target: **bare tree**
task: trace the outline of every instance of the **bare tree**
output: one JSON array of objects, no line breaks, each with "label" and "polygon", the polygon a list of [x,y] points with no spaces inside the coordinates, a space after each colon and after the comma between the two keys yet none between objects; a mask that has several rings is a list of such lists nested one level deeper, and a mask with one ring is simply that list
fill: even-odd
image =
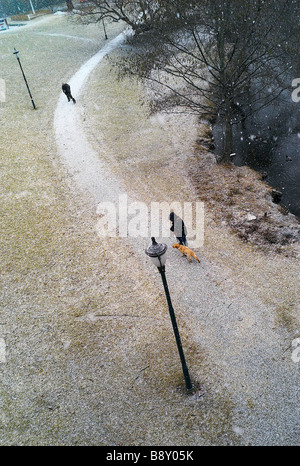
[{"label": "bare tree", "polygon": [[244,123],[248,117],[277,98],[291,83],[285,79],[295,53],[287,53],[293,49],[297,50],[296,33],[299,33],[299,9],[298,0],[188,0],[90,0],[87,6],[82,6],[79,14],[84,21],[101,21],[106,18],[112,21],[124,21],[135,33],[130,42],[129,52],[120,66],[121,72],[147,80],[153,84],[153,109],[175,110],[196,113],[204,117],[222,118],[225,126],[224,151],[220,161],[229,161],[233,148],[233,124]]},{"label": "bare tree", "polygon": [[[224,150],[220,161],[229,161],[233,148],[233,125],[244,121],[252,114],[275,100],[290,85],[290,81],[285,82],[286,74],[291,65],[286,53],[286,42],[293,42],[293,29],[296,24],[294,16],[297,8],[294,0],[269,1],[257,0],[229,0],[217,2],[213,0],[195,1],[174,0],[164,2],[159,6],[163,9],[152,24],[152,29],[146,34],[134,36],[130,43],[136,47],[125,59],[121,68],[123,72],[146,79],[153,84],[156,109],[181,109],[204,116],[213,115],[221,117],[225,124]],[[289,30],[285,25],[289,20]]]},{"label": "bare tree", "polygon": [[137,0],[90,0],[87,5],[83,4],[77,8],[76,14],[79,15],[84,23],[99,22],[105,19],[112,21],[122,21],[126,24],[131,27],[136,34],[150,30],[157,21],[163,10],[161,1]]},{"label": "bare tree", "polygon": [[72,0],[66,0],[67,9],[68,11],[72,11],[74,8],[74,6]]}]

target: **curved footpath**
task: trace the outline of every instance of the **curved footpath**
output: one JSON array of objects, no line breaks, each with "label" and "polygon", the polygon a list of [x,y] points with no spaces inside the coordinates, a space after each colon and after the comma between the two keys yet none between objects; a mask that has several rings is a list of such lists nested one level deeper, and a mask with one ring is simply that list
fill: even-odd
[{"label": "curved footpath", "polygon": [[[282,358],[284,336],[275,327],[274,317],[270,311],[254,294],[249,294],[244,290],[237,290],[237,296],[234,300],[218,287],[209,274],[211,264],[206,260],[204,251],[200,267],[181,262],[180,256],[173,257],[168,268],[168,277],[175,306],[182,320],[188,328],[187,332],[197,350],[197,355],[204,355],[211,371],[204,390],[209,390],[211,396],[226,396],[232,409],[232,432],[238,439],[237,443],[245,445],[297,444],[298,440],[297,425],[298,367],[289,357]],[[59,154],[70,176],[80,190],[89,195],[93,208],[96,209],[98,202],[107,200],[117,202],[118,196],[126,191],[121,181],[115,177],[107,163],[100,159],[84,132],[80,119],[80,104],[70,105],[62,94],[56,109],[54,122]],[[79,102],[89,76],[93,72],[104,56],[122,43],[124,36],[120,35],[110,42],[91,59],[81,67],[69,82],[73,92]],[[123,243],[131,247],[145,267],[151,267],[144,257],[144,249],[149,243],[149,239],[127,239]],[[202,384],[201,374],[194,373],[194,377]],[[157,278],[157,287],[162,286]]]},{"label": "curved footpath", "polygon": [[[105,176],[105,167],[101,162],[99,158],[90,145],[79,123],[79,117],[78,106],[69,104],[63,93],[59,99],[54,118],[54,124],[59,151],[70,173],[74,178],[75,182],[83,189],[88,191],[91,196],[98,202],[103,201],[103,195],[107,199],[116,201],[119,194],[118,182],[110,177]],[[122,33],[112,40],[80,68],[72,77],[69,81],[73,95],[79,96],[90,74],[101,61],[109,53],[123,42],[126,34]]]}]

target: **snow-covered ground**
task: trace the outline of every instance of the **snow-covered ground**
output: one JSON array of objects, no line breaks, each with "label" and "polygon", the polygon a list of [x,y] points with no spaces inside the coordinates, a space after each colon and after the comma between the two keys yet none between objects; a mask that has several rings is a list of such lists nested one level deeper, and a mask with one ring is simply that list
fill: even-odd
[{"label": "snow-covered ground", "polygon": [[[159,275],[142,250],[149,239],[98,238],[96,230],[98,202],[124,190],[130,198],[148,201],[194,200],[197,195],[184,169],[193,152],[191,148],[197,127],[190,119],[167,119],[162,115],[149,119],[140,105],[141,89],[133,83],[119,82],[103,56],[121,41],[119,25],[111,25],[109,43],[101,38],[102,30],[92,25],[87,28],[68,22],[67,15],[54,16],[12,35],[1,36],[3,76],[7,83],[7,100],[0,110],[3,140],[1,197],[3,202],[2,245],[2,303],[0,336],[4,352],[1,363],[1,444],[39,445],[290,445],[298,443],[298,364],[292,358],[292,344],[299,330],[299,301],[297,249],[284,255],[268,254],[242,242],[225,228],[214,224],[214,211],[206,213],[205,245],[198,253],[201,263],[188,263],[172,250],[172,238],[168,238],[169,253],[167,275],[188,365],[197,390],[191,397],[184,394],[182,374]],[[12,53],[15,46],[21,50],[21,57],[38,109],[32,109]],[[69,103],[61,91],[62,80],[70,82],[77,104]]]}]

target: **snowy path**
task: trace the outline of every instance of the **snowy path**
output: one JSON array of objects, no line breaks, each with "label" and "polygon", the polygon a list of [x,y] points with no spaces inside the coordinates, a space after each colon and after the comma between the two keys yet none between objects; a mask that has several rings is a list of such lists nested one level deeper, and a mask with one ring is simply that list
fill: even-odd
[{"label": "snowy path", "polygon": [[[78,106],[68,102],[65,95],[62,93],[59,99],[54,118],[54,125],[59,152],[67,168],[70,175],[74,177],[75,183],[82,189],[89,192],[96,202],[100,202],[106,200],[115,201],[119,195],[120,189],[118,181],[107,175],[107,167],[104,167],[99,158],[90,145],[80,124],[79,117]],[[122,33],[112,40],[95,55],[83,65],[69,81],[73,95],[78,100],[89,75],[105,56],[124,41],[125,35]]]},{"label": "snowy path", "polygon": [[[232,399],[236,407],[236,419],[233,419],[233,430],[240,438],[243,444],[252,443],[256,444],[275,443],[283,430],[287,430],[287,436],[296,436],[294,429],[297,422],[296,405],[296,384],[297,378],[295,366],[279,364],[282,355],[281,336],[272,332],[273,316],[254,296],[245,296],[241,290],[235,298],[228,297],[208,274],[209,266],[203,258],[200,266],[190,268],[184,265],[180,257],[176,256],[168,270],[168,280],[171,284],[175,307],[183,309],[187,317],[194,327],[193,336],[196,345],[203,348],[215,367],[216,373],[223,374],[216,391],[221,388],[232,395]],[[120,181],[110,174],[106,164],[102,162],[91,146],[80,123],[79,106],[67,101],[65,96],[61,93],[55,113],[54,124],[59,154],[76,186],[87,193],[95,205],[102,201],[118,202],[120,194],[124,193]],[[125,35],[121,34],[111,41],[79,69],[69,82],[74,97],[80,100],[80,94],[89,75],[107,54],[122,43]],[[143,248],[150,240],[133,238],[132,244],[138,254],[144,254]],[[285,400],[291,400],[288,405]]]}]

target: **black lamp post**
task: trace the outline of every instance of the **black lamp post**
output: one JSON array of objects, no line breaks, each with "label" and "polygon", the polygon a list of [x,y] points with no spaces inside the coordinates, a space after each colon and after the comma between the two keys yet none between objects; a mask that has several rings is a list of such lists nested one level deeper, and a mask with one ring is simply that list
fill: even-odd
[{"label": "black lamp post", "polygon": [[19,64],[23,77],[27,87],[28,92],[32,102],[34,110],[35,109],[36,109],[35,103],[34,102],[28,85],[23,69],[18,55],[19,51],[17,51],[14,47],[14,51],[13,54],[15,54]]},{"label": "black lamp post", "polygon": [[157,267],[161,275],[166,296],[167,302],[168,302],[169,312],[179,353],[180,357],[187,391],[191,391],[193,389],[185,359],[180,337],[178,329],[174,310],[172,304],[166,278],[165,269],[166,257],[167,245],[163,243],[157,243],[154,237],[151,237],[152,244],[145,250],[146,254],[150,257],[152,261]]},{"label": "black lamp post", "polygon": [[104,22],[104,18],[102,18],[103,28],[105,36],[106,41],[108,38],[106,31],[105,23]]}]

